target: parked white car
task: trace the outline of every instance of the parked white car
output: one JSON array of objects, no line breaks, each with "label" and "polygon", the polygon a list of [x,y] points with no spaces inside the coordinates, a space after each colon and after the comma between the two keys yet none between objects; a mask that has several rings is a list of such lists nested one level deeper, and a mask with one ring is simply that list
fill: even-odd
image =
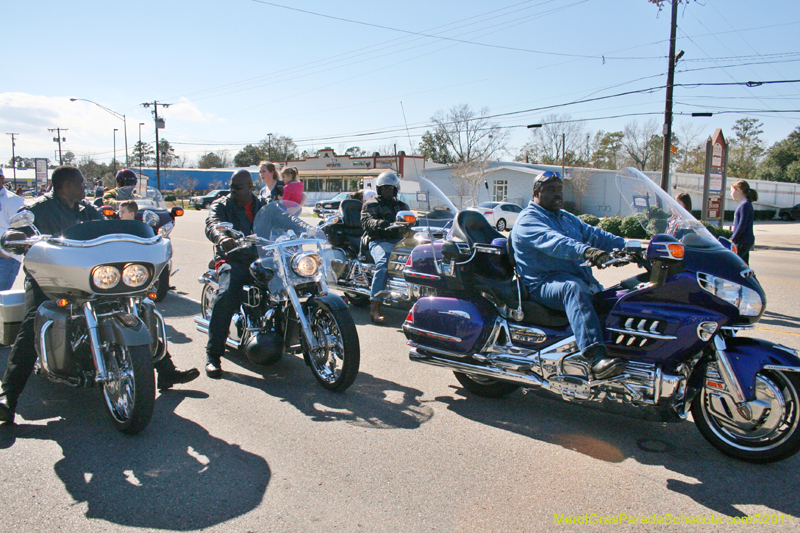
[{"label": "parked white car", "polygon": [[523,209],[516,204],[505,202],[485,202],[468,209],[482,213],[491,224],[499,231],[503,231],[510,230],[515,222],[518,215]]}]

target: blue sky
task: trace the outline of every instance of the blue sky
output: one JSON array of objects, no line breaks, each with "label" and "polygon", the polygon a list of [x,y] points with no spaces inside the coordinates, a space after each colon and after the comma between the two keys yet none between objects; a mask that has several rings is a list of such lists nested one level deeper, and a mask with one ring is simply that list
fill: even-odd
[{"label": "blue sky", "polygon": [[[66,128],[64,149],[102,161],[111,161],[115,127],[118,159],[124,160],[123,122],[88,102],[70,102],[69,97],[88,99],[126,115],[129,146],[138,139],[140,122],[143,141],[154,141],[153,117],[139,104],[154,100],[174,104],[163,112],[167,127],[159,133],[191,160],[211,150],[227,150],[232,157],[243,145],[265,139],[268,133],[293,136],[302,151],[330,146],[340,151],[354,144],[370,151],[391,147],[412,152],[434,113],[462,103],[503,116],[494,119],[510,131],[509,160],[530,137],[526,126],[553,112],[586,120],[586,132],[621,130],[630,120],[663,122],[665,89],[565,106],[573,101],[665,86],[669,31],[669,6],[661,13],[645,0],[418,1],[223,0],[108,2],[31,0],[3,3],[2,78],[0,85],[0,125],[3,133],[17,132],[16,155],[53,158],[57,147],[48,128]],[[677,68],[676,84],[800,80],[800,4],[795,0],[704,0],[680,7],[677,48],[686,51]],[[767,113],[763,110],[800,110],[800,82],[754,87],[720,86],[675,87],[675,112],[713,111],[713,118],[674,117],[674,130],[689,122],[701,141],[719,127],[730,137],[732,123],[747,115],[762,120],[766,146],[786,137],[800,122],[800,112]],[[0,139],[0,162],[11,158],[11,137]]]}]

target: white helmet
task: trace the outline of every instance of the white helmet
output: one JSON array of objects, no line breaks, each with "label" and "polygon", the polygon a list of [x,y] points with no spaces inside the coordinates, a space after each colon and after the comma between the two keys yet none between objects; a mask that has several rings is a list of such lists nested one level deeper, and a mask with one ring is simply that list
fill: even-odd
[{"label": "white helmet", "polygon": [[393,172],[389,171],[385,171],[378,176],[376,182],[376,189],[382,186],[387,185],[392,186],[399,189],[400,181],[397,175]]}]

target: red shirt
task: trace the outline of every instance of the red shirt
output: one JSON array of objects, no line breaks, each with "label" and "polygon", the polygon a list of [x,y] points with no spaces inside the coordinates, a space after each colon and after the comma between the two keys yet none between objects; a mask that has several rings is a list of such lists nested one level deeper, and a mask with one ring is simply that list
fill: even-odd
[{"label": "red shirt", "polygon": [[247,216],[251,224],[253,223],[255,214],[253,208],[253,201],[251,197],[251,200],[246,204],[244,206]]},{"label": "red shirt", "polygon": [[303,189],[304,189],[302,181],[297,180],[284,185],[284,189],[283,200],[291,202],[300,205],[302,201]]}]

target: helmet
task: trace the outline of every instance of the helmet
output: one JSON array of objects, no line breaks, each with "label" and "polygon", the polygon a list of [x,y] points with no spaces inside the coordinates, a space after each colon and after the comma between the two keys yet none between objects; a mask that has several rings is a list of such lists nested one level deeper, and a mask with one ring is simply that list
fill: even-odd
[{"label": "helmet", "polygon": [[133,170],[127,169],[123,169],[118,171],[115,178],[118,187],[129,186],[136,185],[138,181],[137,175]]},{"label": "helmet", "polygon": [[394,186],[395,188],[399,188],[400,182],[399,178],[395,173],[390,171],[382,172],[377,178],[376,183],[376,188],[386,185]]},{"label": "helmet", "polygon": [[245,343],[244,350],[246,356],[249,361],[258,365],[270,365],[276,363],[283,356],[284,345],[282,340],[276,332],[268,331],[261,331],[250,336]]},{"label": "helmet", "polygon": [[542,188],[546,184],[555,181],[563,181],[559,172],[546,171],[540,175],[534,180],[533,187],[533,191],[535,192]]}]

